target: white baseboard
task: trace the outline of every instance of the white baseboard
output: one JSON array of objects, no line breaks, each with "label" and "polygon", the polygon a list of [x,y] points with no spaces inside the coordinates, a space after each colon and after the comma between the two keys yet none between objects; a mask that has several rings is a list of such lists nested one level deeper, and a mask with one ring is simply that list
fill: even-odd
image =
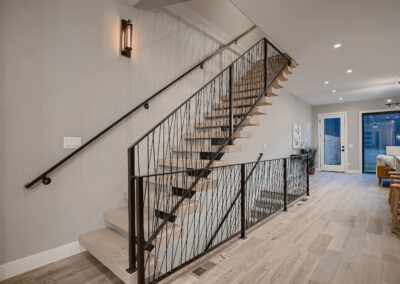
[{"label": "white baseboard", "polygon": [[[345,173],[348,174],[361,174],[361,171],[359,170],[346,170]],[[323,171],[319,168],[316,168],[316,171]]]},{"label": "white baseboard", "polygon": [[67,244],[51,249],[41,252],[22,258],[0,265],[0,281],[7,279],[31,270],[54,262],[65,258],[84,251],[86,250],[77,241]]}]

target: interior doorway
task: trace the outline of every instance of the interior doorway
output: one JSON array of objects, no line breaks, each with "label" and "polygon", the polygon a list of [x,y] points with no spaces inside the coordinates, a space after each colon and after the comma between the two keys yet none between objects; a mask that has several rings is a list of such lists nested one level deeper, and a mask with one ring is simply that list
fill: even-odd
[{"label": "interior doorway", "polygon": [[318,120],[319,126],[319,133],[318,138],[319,148],[319,159],[320,169],[324,171],[328,171],[345,172],[347,163],[347,154],[346,143],[347,139],[346,112],[340,112],[336,113],[327,113],[319,114]]}]

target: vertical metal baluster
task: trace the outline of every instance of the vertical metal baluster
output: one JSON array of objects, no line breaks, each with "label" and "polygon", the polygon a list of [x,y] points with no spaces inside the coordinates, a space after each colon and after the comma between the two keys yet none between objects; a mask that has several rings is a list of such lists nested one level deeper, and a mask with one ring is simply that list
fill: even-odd
[{"label": "vertical metal baluster", "polygon": [[284,158],[284,166],[283,164],[284,169],[283,173],[284,189],[284,211],[287,211],[287,160],[288,159]]},{"label": "vertical metal baluster", "polygon": [[232,64],[229,68],[229,138],[229,145],[232,145],[233,143],[233,90],[234,86],[233,73],[233,66]]},{"label": "vertical metal baluster", "polygon": [[267,79],[267,40],[268,39],[264,38],[264,92],[266,96],[267,94],[267,90],[268,86]]},{"label": "vertical metal baluster", "polygon": [[246,208],[245,204],[246,200],[245,196],[246,192],[246,175],[245,164],[241,164],[241,238],[244,239],[246,238],[245,232],[246,228]]},{"label": "vertical metal baluster", "polygon": [[144,214],[143,209],[144,211],[143,188],[143,177],[136,178],[136,203],[137,201],[136,207],[137,213],[136,211],[137,217],[137,248],[138,252],[137,259],[137,266],[138,274],[137,278],[139,284],[145,284],[145,274],[144,251],[145,247],[144,232]]},{"label": "vertical metal baluster", "polygon": [[128,215],[129,221],[129,266],[126,272],[132,273],[136,271],[136,242],[135,219],[135,197],[134,193],[135,185],[135,177],[134,179],[135,171],[135,161],[134,148],[128,150],[128,211],[129,217]]}]

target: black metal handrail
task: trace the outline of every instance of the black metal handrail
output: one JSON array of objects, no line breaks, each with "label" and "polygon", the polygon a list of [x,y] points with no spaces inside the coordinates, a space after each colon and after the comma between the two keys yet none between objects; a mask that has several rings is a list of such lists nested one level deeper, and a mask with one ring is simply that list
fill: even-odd
[{"label": "black metal handrail", "polygon": [[48,175],[75,156],[117,125],[124,120],[141,108],[149,109],[149,102],[158,96],[173,85],[175,84],[190,73],[200,67],[202,70],[205,63],[215,56],[223,51],[231,45],[238,42],[241,38],[245,36],[256,28],[256,25],[253,26],[226,44],[220,47],[209,55],[180,75],[175,79],[136,106],[97,134],[71,153],[52,166],[32,180],[24,185],[25,188],[29,188],[36,184],[37,182],[42,181],[43,184],[47,185],[51,183],[51,178],[48,177]]}]

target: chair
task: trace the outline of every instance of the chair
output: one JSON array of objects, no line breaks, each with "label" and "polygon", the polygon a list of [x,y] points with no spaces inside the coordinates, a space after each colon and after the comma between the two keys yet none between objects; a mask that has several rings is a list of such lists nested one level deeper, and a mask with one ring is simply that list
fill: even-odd
[{"label": "chair", "polygon": [[391,206],[391,210],[392,208],[391,202],[393,193],[392,186],[392,184],[400,184],[400,172],[391,171],[390,173],[389,171],[391,183],[390,184],[390,188],[388,196],[388,202]]},{"label": "chair", "polygon": [[395,184],[391,184],[391,187],[393,194],[391,206],[392,210],[392,222],[391,229],[392,233],[395,233],[396,232],[397,220],[398,215],[400,215],[399,212],[399,205],[400,187],[400,183],[393,183]]},{"label": "chair", "polygon": [[383,178],[384,179],[390,179],[390,172],[394,171],[395,170],[391,167],[386,166],[382,165],[378,165],[376,174],[378,179],[378,183],[381,184]]}]

